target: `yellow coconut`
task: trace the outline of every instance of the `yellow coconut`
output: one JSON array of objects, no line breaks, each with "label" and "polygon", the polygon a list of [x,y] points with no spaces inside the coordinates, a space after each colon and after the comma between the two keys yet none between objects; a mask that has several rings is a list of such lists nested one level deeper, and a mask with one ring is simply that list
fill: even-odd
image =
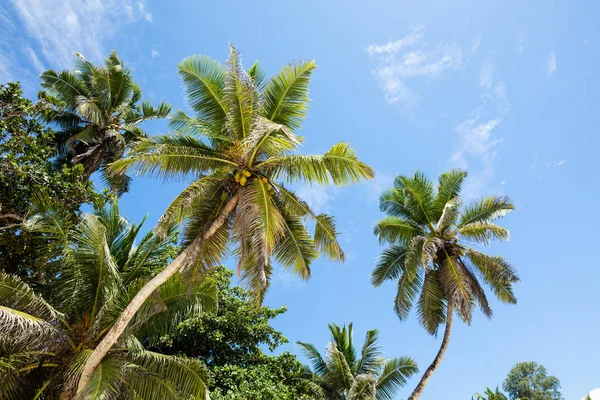
[{"label": "yellow coconut", "polygon": [[247,178],[246,176],[242,176],[240,179],[239,183],[243,186],[245,186],[247,182]]},{"label": "yellow coconut", "polygon": [[250,177],[251,175],[252,174],[248,171],[245,170],[242,172],[245,177]]}]

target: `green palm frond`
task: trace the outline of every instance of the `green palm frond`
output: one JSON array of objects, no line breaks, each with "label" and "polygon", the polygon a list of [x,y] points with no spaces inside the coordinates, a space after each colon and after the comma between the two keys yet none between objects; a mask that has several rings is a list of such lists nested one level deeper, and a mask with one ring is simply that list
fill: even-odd
[{"label": "green palm frond", "polygon": [[301,349],[304,355],[308,358],[311,363],[311,366],[314,373],[320,377],[325,377],[329,370],[329,368],[327,364],[315,346],[309,343],[298,341],[297,344]]},{"label": "green palm frond", "polygon": [[458,260],[447,257],[443,262],[439,272],[439,280],[444,288],[448,299],[451,299],[456,310],[466,323],[470,324],[472,313],[472,294],[469,286],[467,282],[468,278],[464,271],[459,264]]},{"label": "green palm frond", "polygon": [[503,196],[501,197],[487,196],[475,202],[464,209],[460,222],[457,224],[460,229],[468,224],[477,223],[489,223],[505,215],[514,209],[514,206],[508,197]]},{"label": "green palm frond", "polygon": [[308,88],[310,81],[310,77],[317,65],[314,60],[304,62],[300,61],[286,66],[279,71],[266,85],[264,91],[264,115],[273,122],[280,123],[294,129],[298,129],[301,125],[305,117],[308,106]]},{"label": "green palm frond", "polygon": [[455,197],[447,201],[444,207],[441,215],[438,220],[436,224],[436,230],[439,232],[444,233],[447,229],[451,229],[452,226],[454,226],[460,214],[460,207],[461,203],[459,197]]},{"label": "green palm frond", "polygon": [[228,130],[233,133],[238,140],[244,140],[249,136],[257,114],[256,109],[258,106],[258,97],[252,80],[241,64],[241,57],[239,52],[232,43],[230,45],[230,55],[227,64],[228,73],[225,78],[223,96],[226,106],[226,125]]},{"label": "green palm frond", "polygon": [[110,169],[112,173],[123,173],[127,170],[132,170],[140,174],[145,174],[165,179],[194,177],[212,169],[236,167],[235,163],[191,136],[178,134],[156,136],[141,140],[134,144],[130,155],[126,158],[117,161],[111,164]]},{"label": "green palm frond", "polygon": [[325,378],[328,384],[341,388],[344,390],[349,390],[352,385],[354,378],[352,375],[350,367],[344,356],[343,352],[339,350],[335,344],[329,342],[327,349],[327,361],[329,372]]},{"label": "green palm frond", "polygon": [[393,399],[398,390],[406,384],[409,378],[418,372],[417,363],[409,357],[399,357],[388,361],[385,365],[376,385],[377,392],[376,399],[379,400],[389,400]]},{"label": "green palm frond", "polygon": [[391,216],[402,218],[408,220],[412,218],[410,210],[405,206],[406,198],[402,189],[395,188],[390,190],[386,190],[380,197],[380,205],[379,207],[381,211]]},{"label": "green palm frond", "polygon": [[379,336],[379,331],[376,329],[366,331],[365,340],[361,352],[361,358],[357,361],[356,374],[375,374],[379,373],[384,361],[381,357],[381,348],[378,344]]},{"label": "green palm frond", "polygon": [[434,197],[433,188],[433,184],[421,173],[418,170],[413,177],[398,176],[394,183],[396,188],[403,191],[404,195],[404,206],[411,215],[411,219],[419,224],[427,226],[432,230],[435,219],[433,201]]},{"label": "green palm frond", "polygon": [[360,374],[355,377],[352,384],[348,392],[347,399],[350,400],[376,400],[376,379],[374,375],[368,374]]},{"label": "green palm frond", "polygon": [[386,217],[377,222],[373,233],[380,238],[380,243],[391,243],[408,244],[415,236],[423,233],[420,227],[416,226],[408,221],[401,218],[390,216],[391,217]]},{"label": "green palm frond", "polygon": [[183,79],[187,103],[191,107],[201,120],[205,121],[214,126],[216,131],[220,131],[224,124],[226,109],[223,97],[223,89],[227,72],[224,66],[210,57],[197,55],[186,58],[178,65],[179,73]]},{"label": "green palm frond", "polygon": [[507,261],[500,257],[492,257],[473,249],[469,249],[466,254],[467,257],[480,273],[484,279],[489,285],[494,293],[500,301],[510,304],[516,304],[516,299],[512,290],[512,284],[520,281],[513,267]]},{"label": "green palm frond", "polygon": [[367,179],[373,178],[375,174],[372,168],[363,163],[358,159],[354,150],[350,148],[347,143],[340,142],[332,147],[328,152],[321,156],[287,155],[279,157],[272,157],[261,163],[260,167],[272,175],[274,179],[284,179],[290,182],[301,180],[310,183],[315,183],[323,185],[327,185],[333,183],[339,186],[358,182]]},{"label": "green palm frond", "polygon": [[376,265],[373,270],[371,276],[371,283],[376,287],[381,285],[386,280],[390,280],[397,279],[401,274],[404,267],[405,259],[409,249],[403,245],[393,245],[383,251],[382,254],[378,257]]},{"label": "green palm frond", "polygon": [[69,71],[62,71],[58,73],[53,70],[48,70],[40,75],[41,81],[41,86],[45,89],[52,91],[61,101],[65,102],[68,108],[72,110],[76,108],[78,103],[77,99],[81,97],[87,97],[89,92],[84,83],[73,73]]},{"label": "green palm frond", "polygon": [[154,374],[165,382],[169,382],[175,386],[178,392],[182,394],[183,398],[191,398],[201,400],[208,400],[208,371],[202,362],[196,359],[173,356],[169,356],[144,350],[145,351],[133,351],[128,353],[125,357],[129,362],[142,368]]},{"label": "green palm frond", "polygon": [[454,198],[460,195],[464,179],[468,176],[466,171],[456,169],[451,171],[441,174],[439,178],[437,193],[434,200],[434,220],[440,219],[447,203]]},{"label": "green palm frond", "polygon": [[353,374],[355,373],[356,365],[356,351],[353,342],[353,324],[351,323],[347,325],[345,324],[341,327],[334,323],[327,325],[331,335],[332,342],[338,350],[342,352],[345,360]]},{"label": "green palm frond", "polygon": [[123,364],[120,358],[113,356],[109,356],[104,358],[95,371],[87,385],[83,389],[75,398],[75,400],[107,400],[115,398],[118,395],[122,381],[121,382]]},{"label": "green palm frond", "polygon": [[285,232],[275,246],[274,255],[277,261],[283,266],[287,268],[303,279],[308,280],[311,274],[310,265],[319,255],[315,247],[315,243],[299,217],[292,216],[284,214],[284,228]]},{"label": "green palm frond", "polygon": [[488,245],[494,240],[500,240],[502,241],[509,240],[509,231],[506,229],[492,223],[476,223],[467,224],[457,230],[457,234],[465,238],[481,244]]}]

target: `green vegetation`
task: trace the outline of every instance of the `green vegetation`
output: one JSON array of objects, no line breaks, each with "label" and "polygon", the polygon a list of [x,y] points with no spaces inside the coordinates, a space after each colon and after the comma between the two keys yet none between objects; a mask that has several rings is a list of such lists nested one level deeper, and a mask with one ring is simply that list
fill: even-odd
[{"label": "green vegetation", "polygon": [[318,351],[314,345],[302,342],[297,342],[312,365],[312,369],[309,374],[310,385],[316,399],[344,400],[392,400],[398,389],[404,386],[409,378],[418,371],[416,364],[410,357],[401,357],[388,360],[381,357],[381,351],[378,341],[379,334],[377,329],[367,331],[361,351],[358,355],[353,342],[353,329],[352,324],[340,328],[337,324],[329,324],[329,330],[332,336],[327,348],[327,354],[324,358]]},{"label": "green vegetation", "polygon": [[467,243],[488,244],[493,240],[508,240],[509,232],[493,222],[512,210],[514,206],[508,198],[488,196],[463,207],[460,194],[466,172],[456,170],[440,175],[437,192],[432,184],[422,173],[416,172],[413,177],[399,175],[395,180],[393,188],[382,195],[380,201],[380,209],[389,215],[376,224],[375,233],[381,242],[391,246],[382,253],[372,274],[372,283],[377,287],[387,280],[398,280],[398,288],[393,307],[400,319],[406,319],[415,301],[420,324],[432,335],[436,335],[440,325],[445,324],[445,330],[440,349],[432,363],[425,371],[409,400],[415,400],[421,395],[427,383],[441,362],[448,346],[452,327],[452,317],[455,312],[465,323],[470,324],[473,310],[476,304],[488,318],[492,316],[492,311],[479,279],[485,282],[500,301],[511,304],[517,303],[512,291],[512,284],[518,281],[515,271],[509,263],[501,257],[487,255],[467,245]]},{"label": "green vegetation", "polygon": [[[110,170],[119,175],[130,170],[166,179],[179,177],[196,179],[169,205],[156,230],[161,233],[169,224],[186,222],[184,232],[184,251],[141,289],[97,347],[84,368],[79,388],[83,388],[102,359],[117,341],[135,313],[155,290],[179,270],[202,271],[219,264],[229,247],[235,246],[238,259],[238,269],[258,304],[262,301],[272,273],[271,258],[303,279],[310,278],[310,263],[322,252],[335,261],[344,260],[333,218],[325,214],[318,215],[280,181],[345,185],[373,177],[373,170],[358,160],[354,151],[345,143],[335,144],[325,155],[307,156],[293,153],[303,140],[292,131],[299,128],[307,110],[310,75],[315,67],[314,61],[291,63],[267,82],[257,63],[248,71],[243,69],[238,51],[232,46],[226,67],[211,58],[200,56],[189,57],[178,65],[189,105],[197,116],[191,117],[180,111],[173,116],[172,125],[177,133],[144,139],[136,143],[127,157],[112,164]],[[312,218],[316,224],[314,236],[309,233],[302,218]]]},{"label": "green vegetation", "polygon": [[563,398],[560,392],[560,380],[554,376],[548,375],[547,370],[545,367],[535,362],[519,362],[510,371],[503,384],[503,389],[508,393],[508,397],[512,400],[522,399],[526,398],[530,400],[562,400]]},{"label": "green vegetation", "polygon": [[47,261],[46,255],[31,251],[46,241],[43,237],[32,237],[23,227],[24,221],[35,212],[36,205],[42,197],[51,198],[74,216],[83,203],[94,202],[102,206],[103,198],[95,194],[92,187],[86,180],[82,166],[55,166],[53,158],[56,152],[56,132],[36,119],[39,116],[46,116],[53,113],[53,104],[57,104],[56,100],[40,92],[38,102],[33,102],[23,97],[19,83],[0,84],[0,256],[0,270],[13,274],[17,274],[30,283],[37,281]]},{"label": "green vegetation", "polygon": [[162,103],[155,109],[148,100],[140,102],[142,94],[141,90],[134,81],[128,68],[127,69],[114,51],[105,61],[105,66],[97,66],[86,60],[80,53],[75,53],[76,70],[56,72],[52,70],[45,71],[41,76],[42,86],[63,102],[53,114],[47,115],[46,119],[59,127],[61,131],[57,137],[59,159],[71,165],[81,164],[87,177],[100,169],[105,182],[116,194],[121,194],[129,189],[130,178],[123,174],[110,174],[106,168],[108,164],[122,157],[130,143],[147,136],[140,127],[140,123],[147,120],[166,117],[172,108],[168,103]]},{"label": "green vegetation", "polygon": [[[148,279],[148,273],[162,267],[170,256],[176,234],[171,228],[165,240],[149,232],[135,244],[141,226],[124,221],[115,204],[92,215],[86,214],[74,229],[65,234],[63,228],[71,225],[68,215],[55,211],[39,215],[30,221],[30,231],[52,234],[61,249],[61,257],[48,268],[46,281],[37,291],[12,274],[0,273],[0,355],[0,399],[39,399],[72,398],[80,372],[96,344],[130,300]],[[82,398],[166,399],[204,396],[207,392],[207,372],[203,363],[196,359],[165,355],[146,350],[139,339],[151,346],[163,335],[171,332],[183,318],[214,308],[216,304],[216,286],[208,280],[190,287],[184,284],[179,276],[173,276],[141,308],[117,345],[103,359],[82,392]]]},{"label": "green vegetation", "polygon": [[183,355],[200,359],[206,364],[211,374],[209,386],[212,399],[239,399],[256,400],[269,399],[296,400],[310,393],[303,381],[304,367],[291,353],[284,353],[278,356],[268,356],[260,347],[267,347],[271,352],[287,341],[283,334],[270,326],[270,320],[286,312],[285,308],[274,309],[264,306],[257,308],[251,303],[251,294],[242,288],[230,286],[233,272],[220,265],[211,272],[208,279],[216,281],[218,306],[215,312],[202,313],[181,323],[173,333],[163,338],[156,350],[165,354]]},{"label": "green vegetation", "polygon": [[[41,76],[43,91],[35,102],[24,98],[18,82],[0,86],[0,377],[0,399],[209,399],[224,400],[391,400],[418,370],[411,357],[383,358],[377,329],[367,331],[361,350],[353,345],[353,326],[328,325],[332,337],[323,356],[311,343],[297,342],[312,366],[304,366],[292,353],[269,354],[288,340],[270,322],[287,309],[262,306],[276,264],[307,281],[311,276],[311,263],[322,255],[335,262],[345,261],[333,216],[316,213],[290,189],[296,183],[345,186],[369,179],[375,174],[346,142],[335,143],[324,155],[298,154],[304,138],[298,134],[308,110],[310,78],[316,66],[314,60],[289,63],[268,80],[257,63],[245,70],[236,47],[232,46],[226,65],[205,56],[187,57],[178,66],[191,116],[162,102],[155,108],[142,97],[130,71],[114,52],[98,67],[76,52],[75,71],[45,71]],[[375,235],[387,245],[371,275],[375,287],[390,279],[399,282],[393,309],[404,320],[415,306],[420,324],[433,336],[445,325],[440,350],[408,400],[418,399],[448,348],[454,314],[469,325],[476,305],[489,318],[492,314],[482,283],[503,303],[517,303],[511,286],[519,280],[512,266],[503,258],[485,254],[470,246],[508,239],[508,231],[493,222],[514,208],[509,198],[488,196],[464,206],[460,194],[466,172],[456,170],[441,174],[437,188],[422,174],[396,177],[393,188],[381,195],[380,209],[388,215],[376,224]],[[166,180],[185,179],[191,182],[167,208],[154,229],[142,235],[143,227],[120,216],[116,198],[130,190],[130,172]],[[502,385],[508,395],[489,389],[474,398],[489,400],[562,400],[559,381],[537,363],[518,363]],[[141,128],[142,121],[168,116],[173,133],[148,137]],[[231,285],[233,272],[221,265],[228,255],[236,256],[241,287]],[[89,178],[98,171],[108,188],[98,195]]]}]

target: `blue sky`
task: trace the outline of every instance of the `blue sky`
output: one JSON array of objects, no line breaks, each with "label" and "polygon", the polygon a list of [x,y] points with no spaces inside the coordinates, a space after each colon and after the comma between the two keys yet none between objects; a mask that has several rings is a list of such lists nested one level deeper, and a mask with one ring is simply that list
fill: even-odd
[{"label": "blue sky", "polygon": [[[170,101],[177,108],[185,108],[176,64],[186,56],[199,53],[224,61],[229,40],[240,48],[246,67],[258,59],[269,73],[297,58],[315,58],[318,64],[311,89],[312,104],[302,133],[307,137],[303,153],[322,153],[339,140],[350,142],[361,158],[377,170],[376,180],[348,188],[299,187],[300,193],[316,208],[336,215],[349,261],[340,266],[323,259],[314,264],[312,281],[303,283],[279,270],[265,303],[290,309],[273,323],[291,339],[282,349],[297,352],[295,340],[310,341],[325,351],[328,322],[354,322],[358,341],[367,329],[379,328],[386,356],[411,355],[424,370],[438,349],[439,340],[428,335],[412,317],[401,324],[393,312],[394,283],[375,290],[369,283],[370,270],[381,249],[371,230],[380,216],[377,199],[396,174],[424,170],[431,178],[452,167],[466,168],[470,175],[465,194],[472,199],[485,193],[508,194],[518,208],[501,222],[511,230],[511,240],[487,249],[507,257],[518,269],[523,282],[517,286],[518,306],[506,306],[493,302],[494,318],[490,321],[478,313],[470,327],[456,323],[447,356],[421,399],[468,400],[474,392],[500,384],[515,362],[535,359],[560,378],[566,399],[577,399],[600,383],[600,271],[595,251],[600,244],[600,219],[595,209],[598,203],[599,109],[600,3],[592,1],[484,2],[463,0],[410,2],[406,1],[196,1],[81,1],[3,0],[0,9],[0,81],[21,80],[29,96],[35,95],[41,70],[70,68],[74,49],[98,62],[113,49],[130,65],[147,98]],[[135,221],[149,213],[149,223],[154,223],[183,182],[167,184],[139,178],[121,202],[123,213]],[[164,123],[154,123],[147,129],[153,133],[167,132]],[[398,398],[406,398],[417,381],[413,379]]]}]

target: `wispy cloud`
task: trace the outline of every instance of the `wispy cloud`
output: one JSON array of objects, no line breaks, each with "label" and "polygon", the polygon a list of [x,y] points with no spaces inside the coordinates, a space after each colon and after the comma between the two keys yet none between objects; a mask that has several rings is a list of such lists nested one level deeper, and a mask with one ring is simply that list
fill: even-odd
[{"label": "wispy cloud", "polygon": [[503,138],[497,134],[497,130],[510,107],[507,96],[505,83],[495,76],[493,57],[495,53],[491,52],[482,65],[479,76],[479,85],[482,90],[479,106],[472,111],[463,122],[456,126],[455,131],[458,136],[458,143],[449,160],[450,166],[467,170],[471,173],[465,189],[466,197],[477,197],[492,184],[495,179],[497,154]]},{"label": "wispy cloud", "polygon": [[[4,8],[4,14],[0,15],[0,33],[9,43],[0,41],[0,59],[4,73],[0,78],[14,78],[15,72],[19,72],[17,78],[23,79],[23,68],[28,68],[37,74],[46,66],[57,69],[67,68],[71,65],[74,51],[82,52],[89,59],[99,62],[105,55],[104,42],[118,32],[120,25],[140,21],[151,22],[152,16],[145,6],[145,0],[94,0],[85,1],[77,0],[10,0],[11,6]],[[22,60],[29,60],[25,66]],[[14,45],[20,42],[27,45]]]},{"label": "wispy cloud", "polygon": [[563,166],[566,162],[566,160],[562,159],[560,160],[550,160],[546,165],[547,168],[554,167],[559,167]]},{"label": "wispy cloud", "polygon": [[523,31],[521,30],[519,34],[517,44],[516,51],[519,56],[522,55],[525,49],[525,35]]},{"label": "wispy cloud", "polygon": [[[447,70],[457,70],[464,65],[466,57],[462,48],[454,44],[441,43],[431,46],[424,42],[424,26],[415,27],[409,35],[397,40],[392,40],[384,44],[368,46],[366,50],[376,65],[373,72],[379,81],[387,102],[391,104],[398,104],[407,109],[414,109],[420,101],[420,95],[407,84],[411,79],[420,78],[434,79]],[[476,37],[469,51],[476,51],[481,40]]]},{"label": "wispy cloud", "polygon": [[160,57],[160,53],[157,50],[153,49],[152,49],[150,54],[153,60],[154,59]]},{"label": "wispy cloud", "polygon": [[556,54],[554,49],[552,49],[548,55],[545,62],[545,70],[546,76],[550,77],[551,76],[556,72],[557,68],[557,63]]},{"label": "wispy cloud", "polygon": [[296,194],[302,199],[307,202],[313,211],[318,214],[324,212],[328,212],[329,203],[337,197],[337,188],[333,187],[329,187],[315,186],[307,184],[303,184],[295,189]]}]

